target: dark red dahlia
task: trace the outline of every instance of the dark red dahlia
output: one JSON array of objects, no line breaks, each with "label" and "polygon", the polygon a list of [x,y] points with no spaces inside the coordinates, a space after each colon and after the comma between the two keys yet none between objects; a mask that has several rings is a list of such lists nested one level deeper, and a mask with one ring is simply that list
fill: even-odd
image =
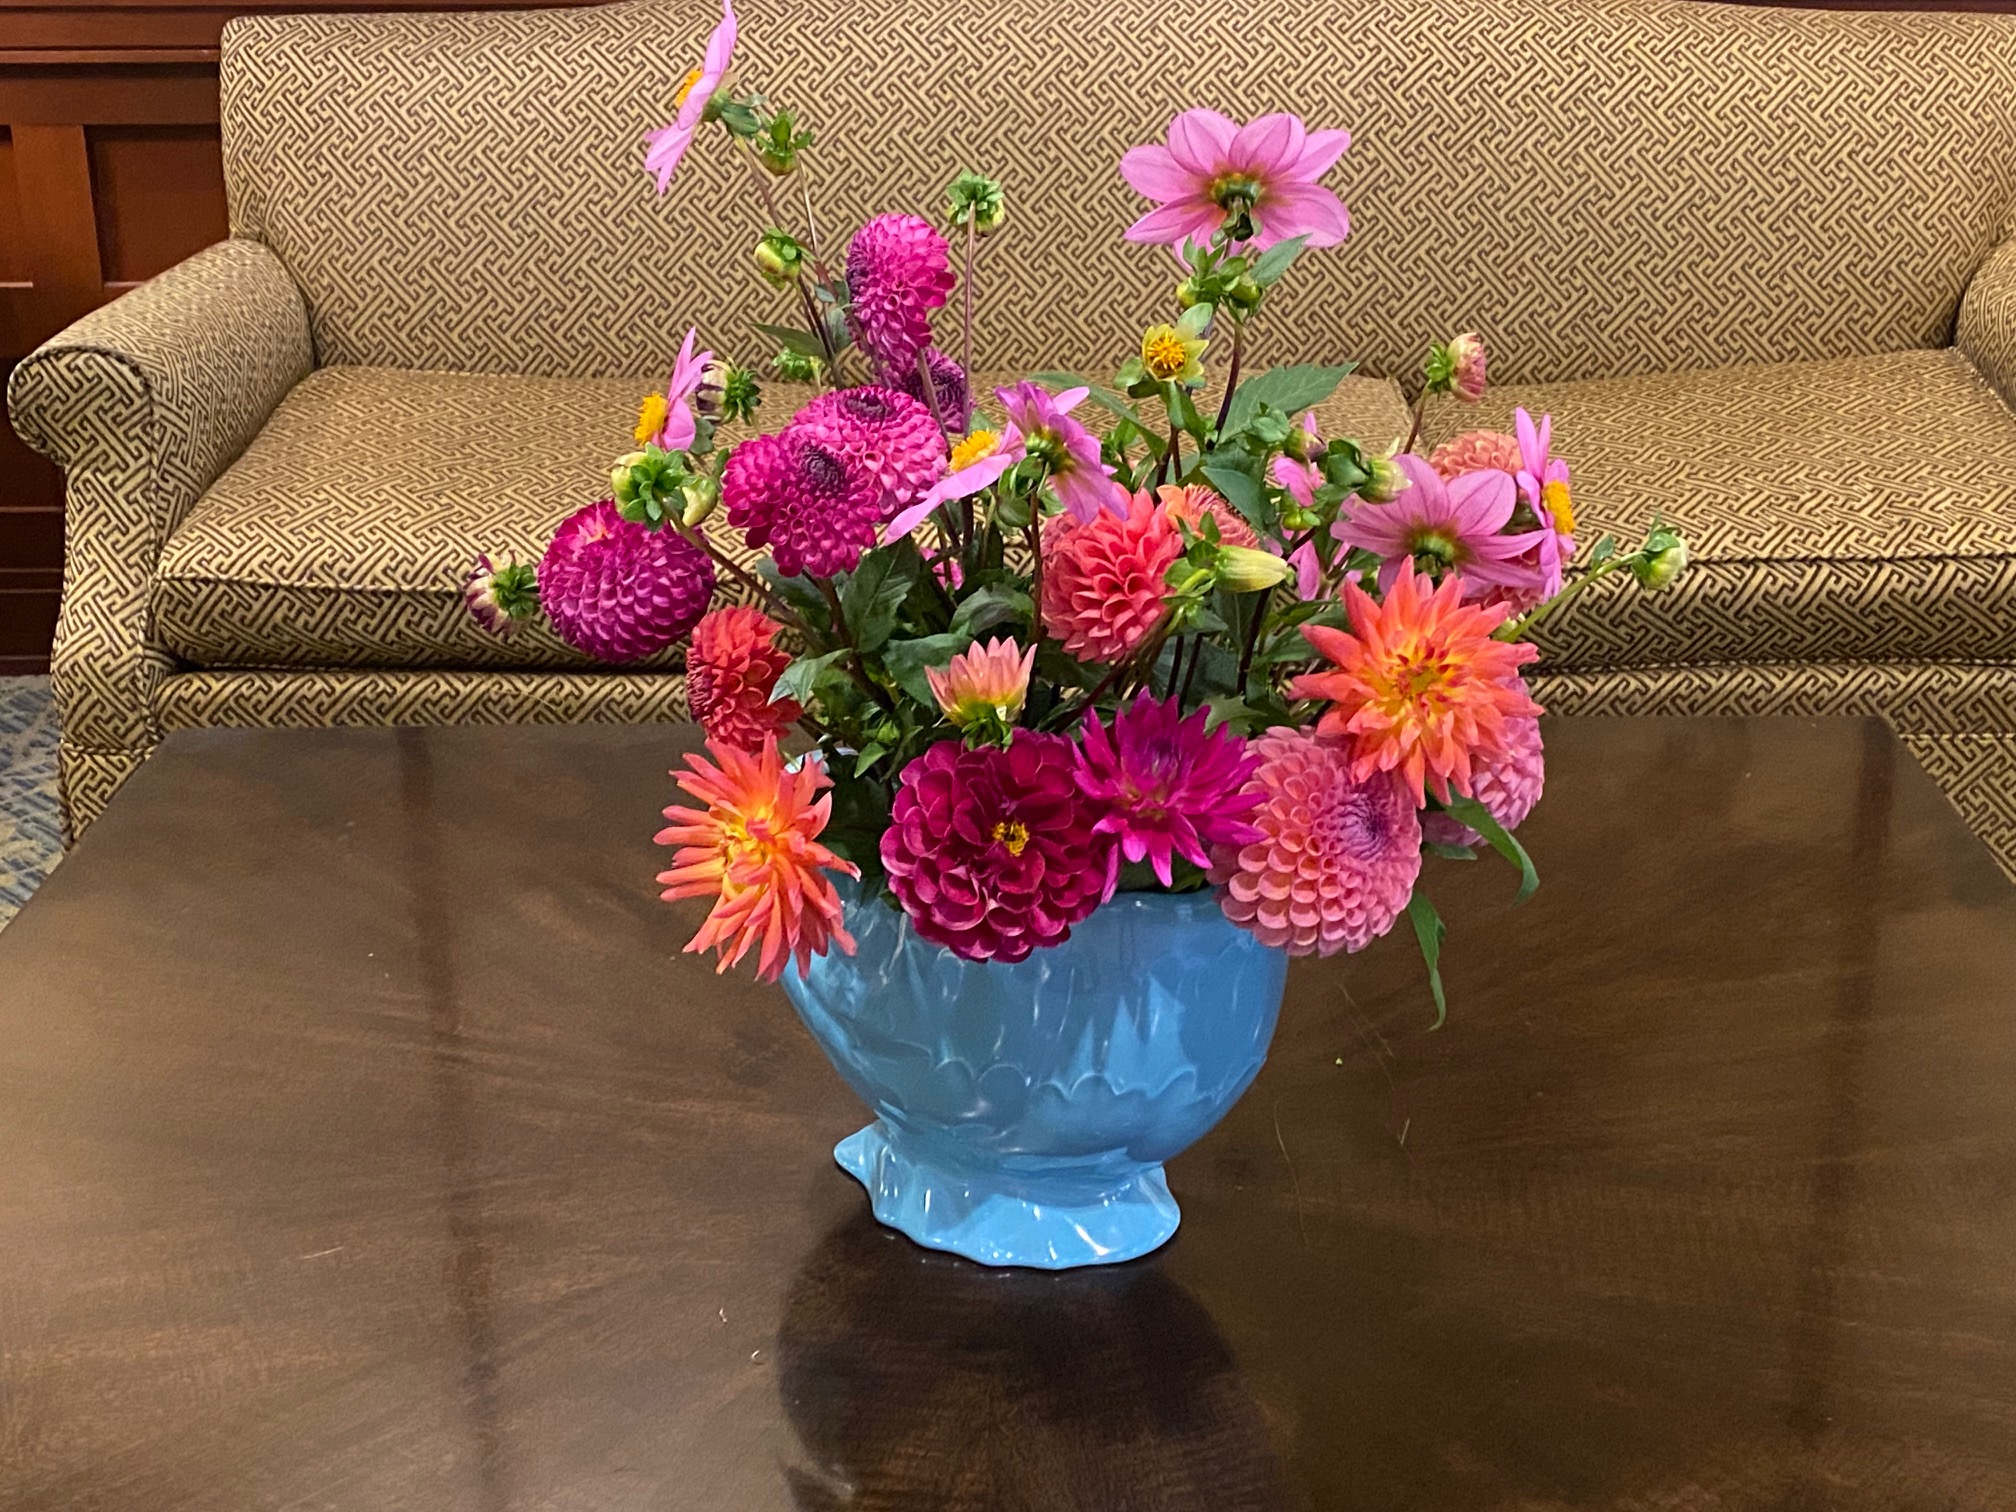
[{"label": "dark red dahlia", "polygon": [[1056,945],[1111,895],[1117,879],[1118,853],[1109,837],[1093,832],[1101,811],[1079,792],[1075,746],[1062,736],[1017,730],[1010,746],[967,749],[958,740],[934,744],[905,768],[880,850],[891,888],[920,936],[971,960],[1022,961],[1036,948]]},{"label": "dark red dahlia", "polygon": [[688,633],[707,608],[715,587],[715,567],[704,552],[669,528],[654,529],[622,517],[610,499],[581,508],[561,524],[548,546],[537,572],[540,600],[557,633],[568,643],[606,662],[629,662],[658,652]]},{"label": "dark red dahlia", "polygon": [[729,459],[723,480],[723,500],[730,525],[743,531],[750,547],[768,548],[781,573],[823,578],[854,569],[863,551],[874,545],[882,513],[883,486],[871,472],[794,426],[780,434],[756,436],[738,446]]},{"label": "dark red dahlia", "polygon": [[889,518],[916,500],[943,474],[947,448],[944,435],[924,402],[889,387],[861,386],[822,394],[798,412],[789,429],[873,474],[884,490],[883,518]]}]

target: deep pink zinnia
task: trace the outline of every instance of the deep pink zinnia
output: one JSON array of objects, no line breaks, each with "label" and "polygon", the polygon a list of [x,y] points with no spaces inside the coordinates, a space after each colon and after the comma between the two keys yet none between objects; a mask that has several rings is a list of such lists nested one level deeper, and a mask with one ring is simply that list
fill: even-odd
[{"label": "deep pink zinnia", "polygon": [[846,271],[857,340],[883,375],[896,375],[914,368],[919,354],[931,345],[930,311],[943,306],[955,282],[946,241],[928,222],[916,216],[885,214],[866,223],[850,242],[846,257]]},{"label": "deep pink zinnia", "polygon": [[970,960],[1020,961],[1038,947],[1056,945],[1111,895],[1117,880],[1118,854],[1110,838],[1093,830],[1098,814],[1078,788],[1076,750],[1065,737],[1019,729],[1008,746],[967,747],[953,739],[935,744],[904,768],[880,852],[890,887],[918,935]]},{"label": "deep pink zinnia", "polygon": [[715,567],[704,552],[669,528],[654,530],[642,523],[623,519],[612,500],[602,500],[573,513],[556,531],[538,567],[539,598],[557,632],[566,642],[606,662],[629,662],[664,649],[692,629],[706,609],[715,587]]},{"label": "deep pink zinnia", "polygon": [[1019,433],[1028,454],[1041,457],[1049,469],[1049,484],[1067,511],[1081,522],[1091,520],[1103,510],[1123,516],[1128,508],[1128,493],[1114,479],[1114,469],[1102,461],[1099,440],[1069,414],[1089,395],[1089,389],[1080,386],[1054,395],[1037,383],[1025,382],[995,391],[1014,429]]},{"label": "deep pink zinnia", "polygon": [[1358,950],[1389,930],[1410,899],[1421,865],[1421,824],[1412,797],[1394,774],[1382,771],[1354,778],[1349,748],[1305,730],[1269,730],[1254,742],[1261,761],[1248,787],[1262,799],[1251,819],[1262,838],[1247,844],[1214,846],[1211,879],[1219,887],[1221,908],[1232,921],[1293,956]]},{"label": "deep pink zinnia", "polygon": [[925,404],[888,386],[862,386],[823,394],[800,410],[791,424],[792,431],[869,472],[883,488],[882,517],[891,517],[920,497],[943,473],[946,455],[945,437]]},{"label": "deep pink zinnia", "polygon": [[[1472,767],[1472,794],[1505,830],[1515,830],[1538,804],[1544,789],[1544,747],[1537,717],[1520,717],[1505,721],[1502,749],[1479,756]],[[1476,845],[1481,839],[1477,832],[1445,812],[1425,813],[1422,822],[1424,838],[1435,843],[1464,846]]]},{"label": "deep pink zinnia", "polygon": [[1127,229],[1127,240],[1176,246],[1188,239],[1206,243],[1231,214],[1250,210],[1257,226],[1249,245],[1261,249],[1300,235],[1314,248],[1340,244],[1351,231],[1348,210],[1319,180],[1351,144],[1348,131],[1307,131],[1300,118],[1287,114],[1265,115],[1241,127],[1215,110],[1192,109],[1177,116],[1170,124],[1167,144],[1132,147],[1121,159],[1121,174],[1136,191],[1160,205]]},{"label": "deep pink zinnia", "polygon": [[1519,561],[1541,543],[1538,532],[1501,534],[1518,504],[1516,487],[1510,474],[1494,470],[1467,473],[1445,483],[1431,465],[1410,453],[1394,458],[1410,484],[1389,503],[1373,505],[1356,500],[1332,527],[1332,536],[1347,547],[1367,549],[1381,557],[1380,588],[1389,588],[1403,567],[1411,563],[1439,579],[1460,573],[1468,597],[1479,597],[1492,586],[1520,589],[1538,586],[1538,574],[1532,563]]},{"label": "deep pink zinnia", "polygon": [[883,486],[874,474],[793,427],[780,434],[757,436],[739,445],[731,455],[723,476],[723,502],[730,525],[743,531],[750,547],[767,547],[783,575],[825,578],[854,569],[863,551],[873,546],[882,511]]},{"label": "deep pink zinnia", "polygon": [[1211,845],[1245,845],[1262,837],[1245,818],[1260,802],[1260,794],[1240,791],[1259,764],[1259,757],[1229,727],[1206,733],[1207,711],[1201,708],[1185,719],[1175,697],[1158,702],[1144,689],[1132,704],[1116,711],[1110,733],[1094,710],[1085,717],[1079,754],[1078,786],[1103,813],[1094,829],[1115,836],[1126,862],[1147,861],[1164,887],[1173,883],[1173,857],[1179,854],[1199,867],[1209,867]]}]

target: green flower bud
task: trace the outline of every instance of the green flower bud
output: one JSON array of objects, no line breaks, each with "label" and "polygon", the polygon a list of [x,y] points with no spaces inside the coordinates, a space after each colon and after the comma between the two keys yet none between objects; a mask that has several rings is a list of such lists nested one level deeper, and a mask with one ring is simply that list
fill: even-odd
[{"label": "green flower bud", "polygon": [[780,351],[772,357],[770,365],[781,381],[796,383],[814,383],[819,381],[824,365],[820,358],[786,349]]},{"label": "green flower bud", "polygon": [[1175,296],[1180,309],[1188,310],[1204,300],[1204,293],[1194,277],[1189,277],[1180,282],[1176,287]]},{"label": "green flower bud", "polygon": [[1671,531],[1655,531],[1648,541],[1643,555],[1632,563],[1632,572],[1641,586],[1648,591],[1661,591],[1671,587],[1690,562],[1688,549],[1684,541]]},{"label": "green flower bud", "polygon": [[1217,551],[1215,574],[1218,585],[1234,593],[1252,592],[1274,586],[1286,580],[1294,570],[1284,558],[1256,548],[1236,546],[1220,546]]},{"label": "green flower bud", "polygon": [[805,262],[805,248],[795,239],[783,231],[771,230],[759,241],[753,256],[763,277],[772,285],[779,288],[787,287],[799,277]]},{"label": "green flower bud", "polygon": [[718,482],[710,477],[702,475],[690,478],[681,489],[683,504],[680,521],[688,528],[697,527],[713,513],[720,502],[721,492]]},{"label": "green flower bud", "polygon": [[1249,313],[1258,306],[1264,294],[1263,287],[1249,277],[1242,275],[1232,286],[1229,292],[1229,302],[1242,313]]},{"label": "green flower bud", "polygon": [[1367,471],[1367,479],[1355,490],[1367,503],[1380,504],[1391,502],[1411,484],[1391,455],[1367,458],[1365,464]]},{"label": "green flower bud", "polygon": [[960,173],[948,188],[947,193],[951,208],[952,224],[962,227],[970,214],[977,230],[983,234],[996,230],[1005,221],[1005,202],[1002,185],[997,181],[970,171]]}]

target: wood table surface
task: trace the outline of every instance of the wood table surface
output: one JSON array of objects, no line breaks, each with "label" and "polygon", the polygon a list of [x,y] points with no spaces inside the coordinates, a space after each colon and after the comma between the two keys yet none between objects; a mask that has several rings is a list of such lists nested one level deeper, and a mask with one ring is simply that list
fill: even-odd
[{"label": "wood table surface", "polygon": [[1430,860],[1427,884],[1449,921],[1450,1022],[1437,1032],[1411,939],[1295,968],[1270,1064],[1227,1122],[1170,1169],[1186,1220],[1165,1251],[1124,1268],[1052,1275],[984,1271],[879,1230],[828,1150],[865,1118],[776,991],[681,953],[700,910],[656,901],[654,830],[686,732],[659,728],[177,734],[0,937],[0,1509],[126,1512],[899,1509],[921,1512],[1515,1512],[2009,1512],[2016,1494],[2016,895],[1910,758],[1873,722],[1555,721],[1546,802],[1524,831],[1546,880],[1518,911],[1508,868]]}]

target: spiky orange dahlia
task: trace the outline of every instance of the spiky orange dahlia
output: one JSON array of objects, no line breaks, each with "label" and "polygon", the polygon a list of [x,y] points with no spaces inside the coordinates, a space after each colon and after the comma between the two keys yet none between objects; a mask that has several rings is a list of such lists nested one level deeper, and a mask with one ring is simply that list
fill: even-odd
[{"label": "spiky orange dahlia", "polygon": [[1491,638],[1510,610],[1504,605],[1463,604],[1464,581],[1453,572],[1438,586],[1405,563],[1380,603],[1351,583],[1344,590],[1353,631],[1304,625],[1304,638],[1335,668],[1296,677],[1288,688],[1291,697],[1329,700],[1317,732],[1349,742],[1354,776],[1361,779],[1375,771],[1397,772],[1420,805],[1429,789],[1439,797],[1473,793],[1473,762],[1504,753],[1508,721],[1542,712],[1526,693],[1517,671],[1540,654],[1531,644]]},{"label": "spiky orange dahlia", "polygon": [[716,950],[721,972],[740,961],[752,948],[758,949],[757,974],[766,981],[777,981],[786,963],[795,958],[800,970],[835,944],[851,955],[857,946],[842,922],[842,904],[826,871],[859,877],[859,869],[817,841],[830,818],[831,796],[818,796],[832,784],[819,760],[807,759],[788,769],[772,736],[753,754],[710,739],[711,762],[695,752],[686,756],[690,771],[673,773],[681,789],[705,805],[704,809],[675,806],[664,811],[672,823],[655,837],[657,843],[678,846],[671,869],[658,875],[665,901],[712,895],[715,904],[686,951]]}]

